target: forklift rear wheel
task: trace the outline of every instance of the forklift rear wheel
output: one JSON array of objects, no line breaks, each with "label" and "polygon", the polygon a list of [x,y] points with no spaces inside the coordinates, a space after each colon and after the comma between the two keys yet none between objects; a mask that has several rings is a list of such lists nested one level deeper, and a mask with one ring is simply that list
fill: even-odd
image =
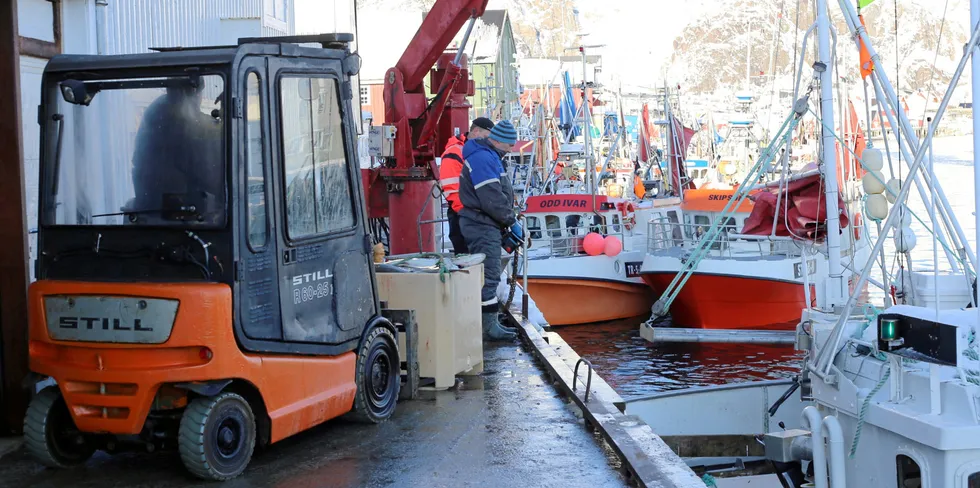
[{"label": "forklift rear wheel", "polygon": [[24,440],[28,451],[44,465],[57,468],[66,468],[81,465],[91,457],[95,449],[89,439],[77,429],[65,402],[57,386],[50,386],[45,388],[34,397],[30,403],[24,421]]},{"label": "forklift rear wheel", "polygon": [[390,418],[394,411],[398,399],[401,379],[400,364],[395,337],[389,329],[381,325],[371,330],[360,348],[356,368],[356,380],[357,390],[354,409],[352,416],[355,420],[368,423],[380,423]]},{"label": "forklift rear wheel", "polygon": [[250,461],[255,446],[256,432],[254,415],[247,401],[237,394],[226,392],[213,397],[201,397],[193,399],[185,410],[180,420],[178,447],[183,464],[193,474],[203,479],[222,481],[236,477],[242,473]]}]

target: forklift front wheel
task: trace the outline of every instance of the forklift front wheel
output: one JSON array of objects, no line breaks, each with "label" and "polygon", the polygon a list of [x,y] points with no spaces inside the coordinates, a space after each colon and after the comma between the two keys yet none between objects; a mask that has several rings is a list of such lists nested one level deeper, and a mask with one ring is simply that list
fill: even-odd
[{"label": "forklift front wheel", "polygon": [[191,401],[182,415],[179,429],[178,448],[183,464],[194,475],[206,480],[222,481],[236,477],[242,473],[250,461],[255,446],[256,432],[254,415],[247,401],[235,393],[225,392],[213,397],[198,397]]},{"label": "forklift front wheel", "polygon": [[352,416],[354,420],[369,423],[380,423],[390,418],[394,411],[398,399],[401,380],[400,364],[395,337],[387,327],[377,326],[370,331],[360,347],[356,369],[356,382],[357,390],[354,409]]},{"label": "forklift front wheel", "polygon": [[24,441],[27,449],[38,461],[47,466],[57,468],[66,468],[81,465],[91,457],[96,449],[87,437],[77,429],[65,402],[57,386],[50,386],[45,388],[34,397],[30,403],[24,420]]}]

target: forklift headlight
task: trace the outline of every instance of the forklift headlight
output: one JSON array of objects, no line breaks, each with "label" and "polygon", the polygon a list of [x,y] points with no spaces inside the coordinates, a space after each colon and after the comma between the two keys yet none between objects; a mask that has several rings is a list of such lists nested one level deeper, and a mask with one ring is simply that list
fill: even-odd
[{"label": "forklift headlight", "polygon": [[359,54],[355,52],[351,54],[345,58],[343,63],[346,74],[350,76],[354,76],[358,74],[361,67],[362,60]]},{"label": "forklift headlight", "polygon": [[64,99],[69,103],[75,103],[74,95],[70,87],[66,85],[61,85],[61,89]]},{"label": "forklift headlight", "polygon": [[60,89],[63,97],[66,102],[73,104],[88,106],[94,96],[99,90],[97,87],[89,87],[83,82],[79,80],[68,79],[61,82]]}]

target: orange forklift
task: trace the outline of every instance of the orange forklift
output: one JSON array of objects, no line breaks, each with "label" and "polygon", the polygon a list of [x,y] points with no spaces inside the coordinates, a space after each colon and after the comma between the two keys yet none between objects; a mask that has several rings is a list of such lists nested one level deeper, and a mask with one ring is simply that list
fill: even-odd
[{"label": "orange forklift", "polygon": [[38,118],[42,127],[37,278],[30,288],[30,368],[35,381],[52,383],[35,394],[24,421],[26,448],[46,466],[67,467],[83,463],[97,450],[177,448],[186,468],[201,479],[226,480],[242,474],[256,446],[273,443],[345,413],[374,424],[390,418],[397,404],[401,380],[397,332],[379,301],[356,148],[351,77],[359,71],[360,56],[350,52],[351,34],[242,39],[236,46],[160,49],[144,54],[105,56],[60,55],[45,67]]}]

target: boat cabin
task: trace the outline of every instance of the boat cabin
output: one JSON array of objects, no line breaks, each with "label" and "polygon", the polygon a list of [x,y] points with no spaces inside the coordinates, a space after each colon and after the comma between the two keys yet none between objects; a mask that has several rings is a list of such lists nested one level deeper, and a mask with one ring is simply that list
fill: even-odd
[{"label": "boat cabin", "polygon": [[532,196],[528,198],[524,212],[527,219],[527,227],[530,237],[536,248],[550,247],[552,254],[567,255],[575,255],[583,252],[581,242],[585,235],[591,232],[597,232],[604,235],[617,235],[627,246],[628,240],[636,223],[634,206],[629,200],[602,195],[572,194]]},{"label": "boat cabin", "polygon": [[[686,190],[681,204],[650,208],[650,225],[649,234],[652,239],[663,242],[650,242],[657,248],[692,245],[707,232],[713,223],[720,217],[737,189],[704,189]],[[724,234],[740,233],[753,209],[753,203],[746,198],[727,219],[722,230]]]}]

